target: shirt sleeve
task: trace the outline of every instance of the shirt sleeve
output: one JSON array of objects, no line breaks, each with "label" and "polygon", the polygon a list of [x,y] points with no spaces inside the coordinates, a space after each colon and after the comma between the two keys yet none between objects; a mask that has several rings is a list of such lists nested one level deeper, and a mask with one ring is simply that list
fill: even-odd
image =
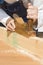
[{"label": "shirt sleeve", "polygon": [[6,11],[5,13],[4,10],[0,8],[0,21],[5,27],[6,25],[7,20],[11,17],[7,14],[6,15]]},{"label": "shirt sleeve", "polygon": [[43,5],[41,5],[38,9],[38,26],[39,28],[38,27],[38,32],[43,32]]},{"label": "shirt sleeve", "polygon": [[38,1],[40,0],[33,0],[34,2],[34,4],[32,4],[38,8],[38,22],[37,29],[38,27],[38,32],[43,32],[43,0]]}]

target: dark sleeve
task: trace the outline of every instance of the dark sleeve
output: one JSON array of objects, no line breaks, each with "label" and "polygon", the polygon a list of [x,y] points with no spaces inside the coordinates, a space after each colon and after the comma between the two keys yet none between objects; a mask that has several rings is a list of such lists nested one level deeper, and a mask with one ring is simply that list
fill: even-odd
[{"label": "dark sleeve", "polygon": [[4,0],[0,0],[0,5],[3,4]]},{"label": "dark sleeve", "polygon": [[0,0],[0,8],[4,7],[3,6],[4,0]]}]

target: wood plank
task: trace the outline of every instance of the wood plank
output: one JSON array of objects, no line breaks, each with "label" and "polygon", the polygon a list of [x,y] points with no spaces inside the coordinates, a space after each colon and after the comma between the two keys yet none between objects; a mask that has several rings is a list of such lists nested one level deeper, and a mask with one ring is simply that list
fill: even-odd
[{"label": "wood plank", "polygon": [[[0,40],[3,40],[4,42],[7,42],[9,44],[13,46],[16,46],[17,48],[19,47],[35,55],[36,56],[40,58],[43,58],[43,50],[42,49],[43,49],[43,39],[37,38],[37,37],[29,37],[28,39],[27,37],[23,36],[15,32],[12,32],[10,34],[9,33],[10,31],[9,32],[6,29],[3,28],[0,28],[0,37],[1,37]],[[2,36],[3,33],[3,36]],[[8,34],[9,34],[9,35]]]},{"label": "wood plank", "polygon": [[[40,40],[40,38],[37,39],[37,37],[35,37],[36,36],[36,33],[35,32],[28,32],[27,29],[24,28],[26,27],[26,24],[23,22],[22,18],[17,18],[17,21],[15,21],[15,24],[16,24],[16,31],[15,32],[7,31],[6,28],[0,27],[0,40],[3,41],[5,43],[13,47],[13,48],[16,48],[18,51],[17,54],[14,55],[14,54],[11,53],[11,55],[13,55],[13,57],[15,57],[15,55],[17,55],[16,57],[17,59],[16,59],[17,61],[16,61],[17,63],[14,62],[14,61],[11,60],[12,62],[11,62],[11,65],[14,62],[17,65],[17,63],[18,63],[18,65],[20,65],[21,63],[22,62],[23,65],[27,64],[26,65],[32,65],[33,62],[33,65],[34,65],[34,61],[35,61],[36,64],[38,62],[40,64],[40,63],[43,63],[42,60],[43,60],[43,50],[42,49],[43,49],[43,41],[42,40]],[[3,55],[1,54],[2,56],[0,56],[0,58],[2,58],[2,59],[5,58],[4,63],[6,59],[7,59],[7,61],[6,62],[8,61],[9,63],[10,61],[8,61],[8,59],[6,58],[6,54],[4,54],[5,56],[3,57]],[[31,60],[34,60],[34,61],[31,62],[31,61],[26,59],[27,57],[29,57],[28,59],[30,59],[31,58]],[[10,60],[10,57],[12,58],[12,56],[9,57],[9,54],[7,54],[8,56],[7,57],[9,57]],[[18,59],[18,57],[19,57],[19,60],[20,62],[18,62],[17,58]],[[7,48],[5,45],[4,49]],[[18,56],[18,53],[21,53],[21,54],[19,54],[19,56]],[[24,58],[24,55],[26,55],[25,57],[26,57],[26,58]],[[21,61],[21,56],[23,61]],[[30,63],[27,62],[27,61],[30,61]],[[26,63],[23,62],[25,61]],[[23,60],[23,59],[25,59],[25,60]],[[23,56],[22,56],[23,53]],[[0,64],[2,61],[1,61]],[[38,61],[36,62],[36,61]],[[21,22],[20,22],[21,21]],[[2,44],[3,45],[3,44]],[[1,48],[1,47],[0,48]],[[19,57],[20,56],[20,57]],[[2,57],[3,57],[3,58]],[[14,59],[15,60],[15,59]],[[35,60],[36,60],[36,61]],[[37,64],[36,65],[37,65]]]},{"label": "wood plank", "polygon": [[11,46],[6,43],[8,42],[4,43],[6,42],[0,40],[0,65],[13,65],[11,64],[16,65],[33,65],[31,64],[36,65],[41,65],[39,62],[35,61],[31,58],[27,56],[26,55],[19,52],[18,52],[16,48],[12,47]]}]

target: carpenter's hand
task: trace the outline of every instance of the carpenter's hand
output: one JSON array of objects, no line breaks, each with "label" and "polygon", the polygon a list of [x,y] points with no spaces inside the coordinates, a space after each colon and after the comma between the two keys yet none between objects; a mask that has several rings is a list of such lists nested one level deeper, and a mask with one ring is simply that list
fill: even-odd
[{"label": "carpenter's hand", "polygon": [[38,8],[34,6],[30,3],[28,4],[27,15],[28,20],[29,19],[33,19],[34,20],[38,19]]},{"label": "carpenter's hand", "polygon": [[7,30],[14,31],[15,31],[15,27],[14,20],[11,18],[10,17],[6,24],[6,26]]}]

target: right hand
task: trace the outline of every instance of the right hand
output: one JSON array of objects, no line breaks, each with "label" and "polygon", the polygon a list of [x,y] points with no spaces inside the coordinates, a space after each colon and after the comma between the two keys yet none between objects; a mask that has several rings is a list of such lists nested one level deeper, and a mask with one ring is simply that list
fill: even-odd
[{"label": "right hand", "polygon": [[7,21],[6,26],[7,30],[14,31],[15,31],[15,24],[13,19],[11,18]]}]

